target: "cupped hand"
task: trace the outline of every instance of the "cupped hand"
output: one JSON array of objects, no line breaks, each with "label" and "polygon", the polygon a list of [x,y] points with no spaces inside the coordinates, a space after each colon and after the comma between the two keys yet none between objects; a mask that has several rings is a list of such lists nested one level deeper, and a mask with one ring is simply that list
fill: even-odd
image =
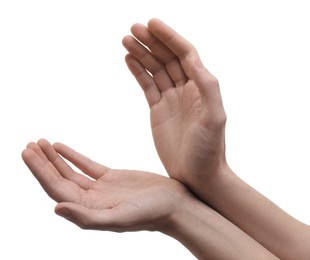
[{"label": "cupped hand", "polygon": [[[64,217],[70,221],[85,229],[107,230],[121,232],[125,231],[152,230],[160,230],[162,226],[166,225],[167,221],[177,205],[179,205],[182,197],[187,196],[188,191],[182,184],[163,176],[151,173],[139,171],[119,170],[110,169],[91,160],[61,143],[57,143],[52,146],[48,141],[43,139],[36,143],[30,143],[22,154],[22,158],[48,195],[58,203],[55,209],[56,213]],[[66,160],[72,163],[85,174],[76,172],[70,167]]]},{"label": "cupped hand", "polygon": [[195,182],[207,179],[221,171],[221,169],[227,166],[225,155],[225,130],[226,116],[223,106],[218,81],[203,65],[195,48],[171,28],[158,19],[151,19],[147,26],[136,24],[131,27],[132,36],[126,36],[123,40],[123,44],[128,51],[126,62],[130,70],[142,88],[144,92],[150,108],[152,133],[157,151],[170,177],[190,185]]}]

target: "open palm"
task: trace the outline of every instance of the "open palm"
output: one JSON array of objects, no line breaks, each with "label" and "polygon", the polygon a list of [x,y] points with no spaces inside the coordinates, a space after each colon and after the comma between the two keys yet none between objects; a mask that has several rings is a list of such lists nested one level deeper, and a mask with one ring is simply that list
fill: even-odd
[{"label": "open palm", "polygon": [[133,36],[126,36],[123,40],[123,44],[129,52],[126,57],[126,62],[130,70],[144,91],[151,113],[151,124],[154,141],[159,155],[170,176],[188,184],[193,180],[210,177],[211,173],[215,173],[226,163],[225,154],[225,143],[224,136],[226,117],[217,80],[204,68],[196,50],[193,46],[173,30],[158,19],[153,19],[148,22],[148,27],[136,23],[132,28]]},{"label": "open palm", "polygon": [[[64,217],[83,228],[105,230],[117,231],[156,230],[160,229],[161,222],[165,220],[174,209],[178,202],[178,194],[182,197],[187,191],[185,187],[179,183],[166,177],[159,175],[140,171],[118,170],[114,170],[94,162],[63,144],[57,143],[52,146],[48,141],[43,139],[36,143],[30,143],[23,152],[22,156],[26,164],[44,189],[51,198],[60,203],[55,208],[56,213]],[[86,175],[75,172],[65,161],[62,157],[66,158],[84,172]]]}]

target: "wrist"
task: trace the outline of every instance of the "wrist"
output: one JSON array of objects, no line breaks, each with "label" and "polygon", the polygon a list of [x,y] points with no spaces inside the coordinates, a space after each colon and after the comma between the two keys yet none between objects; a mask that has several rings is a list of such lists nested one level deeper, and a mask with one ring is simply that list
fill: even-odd
[{"label": "wrist", "polygon": [[170,203],[169,211],[161,220],[158,224],[156,228],[156,230],[165,234],[173,237],[177,235],[178,234],[174,234],[179,230],[177,227],[183,225],[182,221],[188,217],[186,217],[190,212],[193,209],[190,209],[194,206],[195,202],[195,198],[188,190],[184,185],[184,190],[182,193],[178,192],[176,192],[172,195],[173,197],[173,202]]},{"label": "wrist", "polygon": [[[211,221],[209,214],[211,214],[208,207],[194,197],[190,195],[183,198],[182,202],[178,203],[174,210],[166,221],[166,225],[162,226],[160,231],[165,234],[175,239],[185,246],[198,259],[206,259],[206,254],[205,252],[209,246],[203,238],[210,236],[209,231],[211,228],[205,220]],[[211,252],[207,253],[211,255]]]},{"label": "wrist", "polygon": [[228,191],[237,184],[240,180],[230,168],[227,163],[223,163],[212,172],[202,173],[199,178],[191,178],[186,184],[189,189],[198,197],[203,201],[211,205],[213,204],[212,201],[218,199],[219,195],[223,194],[223,191]]},{"label": "wrist", "polygon": [[182,203],[180,203],[170,215],[166,225],[162,227],[161,232],[176,239],[192,252],[198,259],[255,259],[277,259],[268,251],[246,234],[218,213],[194,197],[189,195],[183,198]]},{"label": "wrist", "polygon": [[266,248],[275,254],[281,257],[295,256],[309,253],[308,249],[303,248],[308,244],[304,243],[310,238],[303,234],[305,229],[301,223],[297,221],[241,179],[228,167],[204,182],[199,183],[195,183],[190,187],[198,197],[253,238]]}]

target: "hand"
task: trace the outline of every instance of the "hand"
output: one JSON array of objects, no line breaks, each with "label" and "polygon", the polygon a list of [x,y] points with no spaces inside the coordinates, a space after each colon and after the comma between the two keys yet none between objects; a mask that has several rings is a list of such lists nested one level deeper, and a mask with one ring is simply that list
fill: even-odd
[{"label": "hand", "polygon": [[[258,259],[274,259],[269,252],[216,212],[192,196],[184,186],[175,180],[156,174],[138,171],[118,170],[111,169],[94,162],[63,144],[57,143],[52,146],[48,141],[42,139],[37,143],[30,143],[22,154],[24,161],[47,193],[51,198],[59,202],[55,209],[56,213],[81,227],[85,229],[107,230],[116,232],[145,230],[154,231],[160,231],[176,239],[185,246],[199,259],[247,259],[253,255]],[[85,175],[76,172],[67,164],[63,158],[67,159],[81,170]]]},{"label": "hand", "polygon": [[[115,231],[160,230],[162,226],[166,225],[166,221],[184,196],[188,196],[188,192],[182,184],[161,175],[139,171],[117,170],[111,169],[94,162],[63,144],[57,143],[52,146],[47,140],[41,140],[37,143],[30,143],[22,154],[23,159],[40,184],[50,197],[59,203],[55,209],[56,213],[68,219],[82,228]],[[86,175],[75,172],[62,158],[63,157],[68,160],[85,173]]]},{"label": "hand", "polygon": [[130,70],[144,91],[147,100],[150,107],[152,132],[156,148],[161,160],[170,176],[190,186],[192,183],[207,179],[221,171],[221,169],[227,166],[225,155],[225,128],[226,116],[223,106],[218,81],[203,65],[196,50],[193,46],[169,27],[159,20],[153,19],[148,22],[148,27],[138,24],[132,25],[132,36],[126,36],[123,40],[123,44],[128,51],[126,62]]},{"label": "hand", "polygon": [[225,156],[225,130],[226,116],[223,106],[218,82],[203,65],[195,48],[172,29],[157,19],[151,19],[147,27],[136,23],[132,28],[133,36],[127,36],[123,39],[123,43],[128,52],[126,59],[128,67],[142,88],[150,107],[152,132],[157,151],[169,175],[185,184],[202,200],[226,218],[262,244],[266,248],[282,259],[309,259],[309,245],[304,241],[310,241],[310,235],[309,228],[292,217],[244,182],[228,167]]}]

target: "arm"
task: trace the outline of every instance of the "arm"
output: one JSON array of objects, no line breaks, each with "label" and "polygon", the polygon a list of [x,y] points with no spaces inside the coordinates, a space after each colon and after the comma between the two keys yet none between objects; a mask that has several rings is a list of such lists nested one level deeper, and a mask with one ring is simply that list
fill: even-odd
[{"label": "arm", "polygon": [[238,260],[243,259],[279,259],[253,239],[215,211],[197,199],[192,200],[192,198],[188,200],[182,200],[182,206],[171,215],[171,219],[166,229],[163,230],[164,233],[176,239],[192,252],[198,259],[234,259]]},{"label": "arm", "polygon": [[297,220],[288,214],[268,199],[239,178],[231,169],[227,168],[221,172],[205,185],[193,184],[195,189],[202,197],[206,201],[218,211],[229,219],[235,224],[276,255],[281,259],[288,259],[305,260],[310,258],[310,231],[309,226]]},{"label": "arm", "polygon": [[164,23],[156,19],[151,19],[147,26],[136,24],[131,29],[133,36],[126,36],[122,43],[128,51],[126,62],[130,70],[137,80],[144,92],[150,108],[152,132],[157,151],[169,175],[173,178],[187,185],[197,196],[262,244],[275,254],[284,259],[304,259],[310,257],[310,245],[309,227],[301,223],[286,213],[237,177],[228,166],[225,153],[225,130],[226,116],[223,105],[218,81],[203,65],[195,48],[187,41]]},{"label": "arm", "polygon": [[[138,171],[116,170],[111,169],[94,162],[64,145],[58,143],[52,146],[45,140],[41,140],[37,143],[30,143],[22,154],[24,161],[50,197],[58,202],[55,212],[84,229],[108,230],[118,232],[143,230],[154,231],[159,231],[178,240],[192,252],[198,259],[278,259],[259,244],[213,210],[194,198],[191,194],[183,185],[176,181],[160,175]],[[71,162],[84,172],[86,176],[75,172],[57,153]]]}]

